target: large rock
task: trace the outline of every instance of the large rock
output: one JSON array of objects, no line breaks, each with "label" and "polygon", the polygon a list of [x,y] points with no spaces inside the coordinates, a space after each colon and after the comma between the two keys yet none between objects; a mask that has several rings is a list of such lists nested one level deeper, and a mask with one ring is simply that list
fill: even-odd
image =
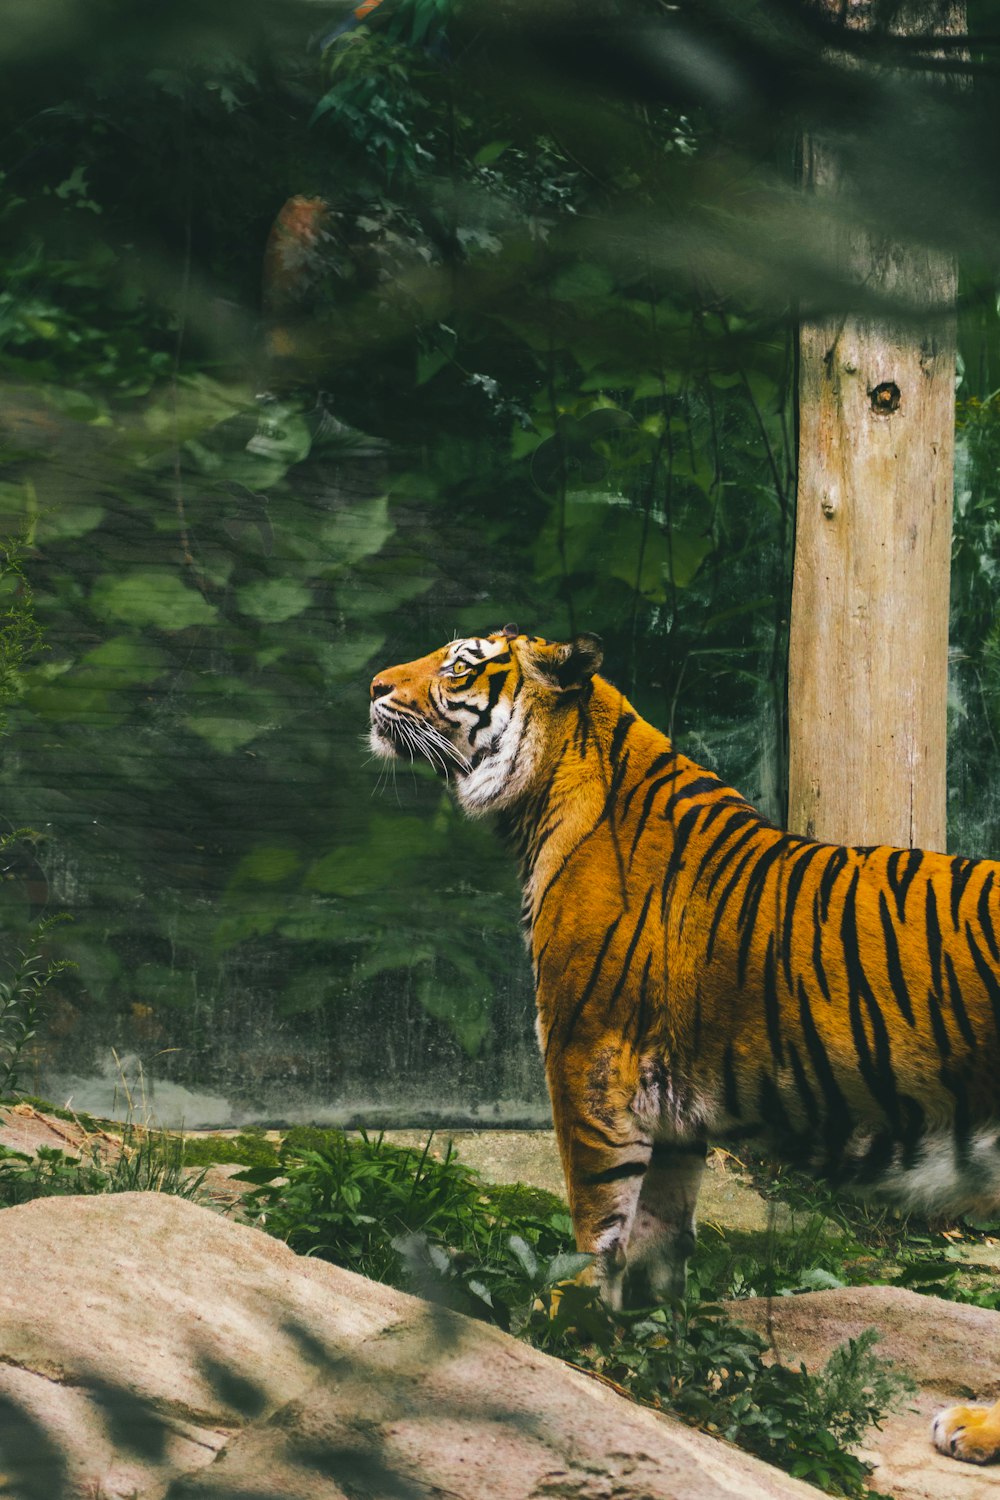
[{"label": "large rock", "polygon": [[982,1470],[939,1454],[929,1442],[931,1417],[943,1406],[970,1399],[991,1403],[1000,1399],[1000,1313],[923,1296],[899,1287],[874,1286],[847,1288],[798,1296],[733,1302],[727,1305],[733,1319],[766,1335],[777,1357],[790,1366],[804,1361],[810,1370],[820,1370],[836,1346],[874,1326],[881,1333],[875,1354],[890,1359],[917,1384],[915,1394],[870,1437],[866,1456],[876,1463],[873,1486],[902,1500],[1000,1500],[1000,1466]]},{"label": "large rock", "polygon": [[281,1243],[184,1201],[162,1195],[130,1195],[42,1200],[0,1213],[0,1466],[3,1494],[14,1500],[347,1500],[543,1500],[749,1500],[815,1498],[815,1491],[702,1434],[621,1399],[612,1390],[492,1329],[452,1315],[322,1262],[297,1258]]}]

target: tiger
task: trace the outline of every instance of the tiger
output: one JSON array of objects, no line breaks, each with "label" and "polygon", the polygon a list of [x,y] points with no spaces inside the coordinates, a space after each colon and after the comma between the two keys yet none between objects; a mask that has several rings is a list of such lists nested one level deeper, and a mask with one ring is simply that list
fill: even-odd
[{"label": "tiger", "polygon": [[[458,805],[473,818],[491,814],[519,862],[524,922],[536,984],[537,1028],[577,1246],[592,1256],[589,1273],[608,1306],[643,1306],[680,1295],[695,1242],[695,1207],[710,1138],[761,1136],[837,1184],[922,1212],[988,1214],[1000,1205],[1000,863],[907,848],[836,846],[780,830],[712,771],[684,756],[601,675],[602,643],[589,632],[561,642],[523,633],[512,624],[379,672],[370,687],[370,745],[377,756],[421,756],[449,781]],[[933,1440],[941,1452],[978,1464],[1000,1459],[999,1404],[948,1408],[934,1419]]]}]

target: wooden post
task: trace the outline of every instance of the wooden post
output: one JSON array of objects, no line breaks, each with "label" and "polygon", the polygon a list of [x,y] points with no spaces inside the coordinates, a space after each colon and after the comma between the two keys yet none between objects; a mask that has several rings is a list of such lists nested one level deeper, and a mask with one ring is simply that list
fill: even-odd
[{"label": "wooden post", "polygon": [[[951,257],[924,247],[887,243],[868,230],[848,227],[846,214],[838,220],[836,253],[845,279],[872,295],[897,299],[915,315],[894,321],[851,315],[804,324],[800,332],[799,471],[789,663],[789,828],[830,842],[946,848],[945,761],[948,626],[953,469],[956,271]],[[804,181],[834,207],[843,182],[835,153],[823,141],[804,142]],[[922,29],[961,29],[954,5],[924,4]]]}]

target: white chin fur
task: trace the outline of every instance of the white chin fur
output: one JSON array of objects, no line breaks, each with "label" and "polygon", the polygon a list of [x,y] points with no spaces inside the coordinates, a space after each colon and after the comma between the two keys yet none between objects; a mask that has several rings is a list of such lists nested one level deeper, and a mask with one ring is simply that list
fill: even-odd
[{"label": "white chin fur", "polygon": [[[449,783],[460,806],[471,817],[481,816],[509,805],[525,790],[530,778],[531,746],[519,745],[518,720],[516,716],[498,731],[494,730],[495,749],[491,749],[478,764],[467,770],[457,764],[447,764]],[[373,713],[369,739],[372,753],[382,758],[394,759],[407,753],[380,726],[377,718]],[[474,754],[474,750],[470,747],[463,753]]]},{"label": "white chin fur", "polygon": [[372,722],[369,734],[369,743],[372,753],[382,758],[393,759],[398,757],[399,751],[395,744],[381,731],[377,723]]}]

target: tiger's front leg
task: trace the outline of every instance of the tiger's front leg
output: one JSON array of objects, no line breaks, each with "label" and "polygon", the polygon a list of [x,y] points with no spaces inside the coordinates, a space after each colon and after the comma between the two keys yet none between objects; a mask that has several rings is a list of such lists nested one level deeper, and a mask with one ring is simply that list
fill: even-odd
[{"label": "tiger's front leg", "polygon": [[628,1246],[640,1200],[640,1191],[652,1153],[652,1141],[628,1108],[632,1093],[622,1075],[624,1060],[611,1054],[610,1049],[595,1056],[566,1054],[549,1067],[549,1091],[578,1250],[594,1255],[594,1263],[585,1277],[597,1285],[604,1301],[615,1310],[622,1306]]},{"label": "tiger's front leg", "polygon": [[687,1263],[695,1247],[695,1206],[705,1166],[707,1143],[701,1138],[654,1141],[627,1247],[626,1299],[631,1306],[643,1306],[684,1295]]}]

